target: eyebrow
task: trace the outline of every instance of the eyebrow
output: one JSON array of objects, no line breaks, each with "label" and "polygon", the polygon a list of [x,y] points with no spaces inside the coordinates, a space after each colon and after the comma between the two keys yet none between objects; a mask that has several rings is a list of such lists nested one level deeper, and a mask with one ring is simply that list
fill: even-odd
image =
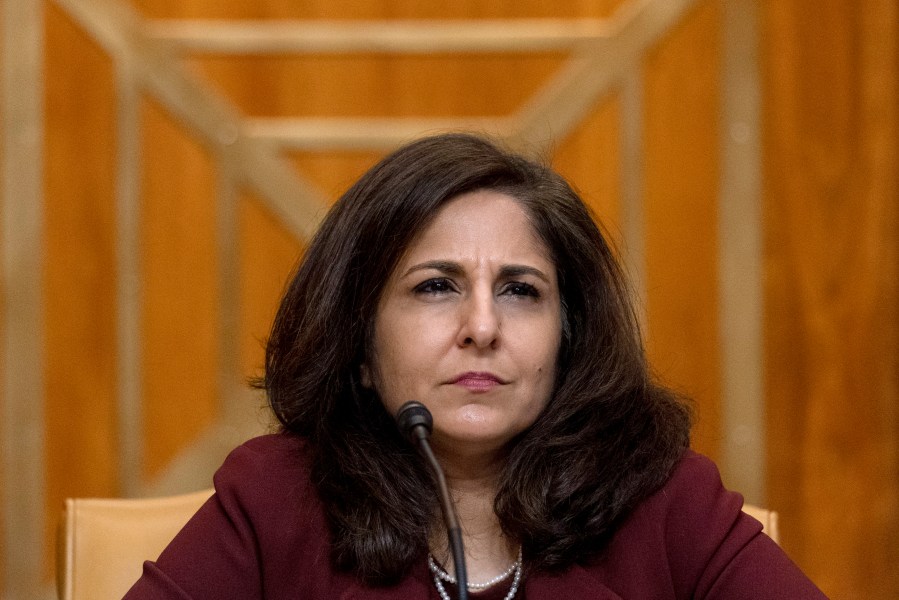
[{"label": "eyebrow", "polygon": [[[464,270],[460,264],[455,262],[442,260],[435,260],[419,263],[412,266],[403,273],[402,277],[404,278],[414,272],[421,270],[436,270],[445,274],[458,276],[464,274]],[[499,275],[501,279],[506,279],[518,277],[524,275],[531,275],[536,277],[549,284],[549,278],[544,272],[537,268],[526,265],[510,264],[512,265],[503,265],[500,269]]]}]

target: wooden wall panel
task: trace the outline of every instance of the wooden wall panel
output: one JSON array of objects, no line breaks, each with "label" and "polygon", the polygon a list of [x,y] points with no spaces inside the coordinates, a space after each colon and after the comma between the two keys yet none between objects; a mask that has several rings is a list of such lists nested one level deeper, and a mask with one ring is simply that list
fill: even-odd
[{"label": "wooden wall panel", "polygon": [[559,55],[513,56],[424,56],[224,57],[197,59],[193,61],[209,80],[246,114],[262,116],[484,116],[509,114],[524,103],[563,62]]},{"label": "wooden wall panel", "polygon": [[[56,350],[50,358],[49,522],[54,522],[64,496],[115,495],[115,263],[114,214],[115,108],[111,60],[50,4],[48,60],[50,155],[48,179],[51,247],[65,248],[72,236],[68,223],[78,222],[77,234],[89,240],[61,258],[79,263],[68,270],[60,263],[50,267],[48,339]],[[142,106],[142,255],[146,307],[144,315],[145,474],[154,476],[209,422],[215,413],[216,265],[214,255],[214,174],[207,154],[153,101]],[[512,112],[561,64],[559,55],[526,58],[505,56],[452,57],[273,59],[196,59],[193,64],[246,113],[253,115],[500,115]],[[149,16],[191,17],[466,18],[607,16],[621,2],[601,1],[554,5],[544,2],[469,2],[440,7],[419,2],[367,3],[162,2],[147,0],[136,5]],[[241,201],[241,364],[246,376],[257,374],[262,358],[261,347],[284,283],[301,248],[253,198]],[[599,105],[593,116],[566,140],[558,140],[556,159],[614,231],[621,217],[615,198],[619,191],[617,101]],[[334,198],[377,158],[373,153],[294,156],[298,168]],[[73,401],[72,374],[87,387]],[[72,305],[90,312],[84,323],[73,319]],[[76,444],[66,444],[66,436],[79,438]]]},{"label": "wooden wall panel", "polygon": [[[897,288],[897,78],[899,20],[891,0],[827,0],[819,4],[768,1],[764,4],[766,216],[767,389],[769,402],[771,505],[782,512],[785,544],[801,565],[835,598],[899,598],[899,505]],[[53,525],[63,496],[115,494],[115,380],[114,97],[111,60],[48,2],[47,181],[48,235],[47,295],[48,389],[48,522]],[[662,377],[697,399],[700,420],[695,436],[697,448],[715,457],[720,439],[715,216],[719,166],[720,0],[704,0],[652,54],[644,66],[645,179],[650,353]],[[150,102],[144,106],[144,253],[148,306],[144,348],[149,475],[157,472],[211,419],[215,411],[216,263],[214,257],[214,173],[208,155],[164,112]],[[249,115],[456,115],[509,113],[548,76],[559,58],[472,57],[457,64],[448,57],[389,59],[367,56],[350,59],[194,59],[192,63]],[[444,5],[408,0],[386,2],[143,0],[133,3],[150,17],[277,18],[571,17],[607,15],[620,1],[467,1]],[[241,365],[245,375],[258,374],[271,316],[301,247],[253,197],[240,201],[241,289]],[[556,140],[553,161],[577,185],[613,232],[620,228],[619,99],[605,101],[568,139]],[[378,157],[373,152],[291,156],[298,169],[334,198]]]},{"label": "wooden wall panel", "polygon": [[[7,535],[5,515],[0,510],[0,590],[7,589],[4,580],[7,571],[6,556],[6,543]],[[5,472],[5,461],[0,460],[0,499],[5,497],[4,490],[8,490]],[[6,57],[5,40],[0,38],[0,64]],[[0,90],[4,89],[5,75],[4,69],[0,69]],[[0,393],[0,413],[6,408],[4,395]],[[4,112],[0,110],[0,132],[4,127]],[[4,159],[4,146],[0,143],[0,165]],[[5,369],[0,369],[0,384],[6,376]],[[4,171],[0,168],[0,186],[3,185]],[[0,332],[3,332],[4,318],[0,316]],[[0,36],[5,36],[5,31],[0,27]],[[0,202],[5,202],[5,198],[0,198]],[[4,359],[4,355],[0,354],[0,359]]]},{"label": "wooden wall panel", "polygon": [[620,104],[617,95],[606,99],[597,106],[589,117],[579,125],[572,134],[555,148],[552,161],[555,168],[572,183],[599,220],[611,242],[620,250],[622,242],[622,209],[620,205],[621,191],[621,166],[619,158],[620,138]]},{"label": "wooden wall panel", "polygon": [[719,164],[718,132],[721,4],[716,0],[705,0],[647,57],[645,80],[645,194],[648,337],[649,356],[661,379],[695,400],[698,420],[692,439],[697,450],[717,458],[720,439],[720,369],[717,291],[717,204]]},{"label": "wooden wall panel", "polygon": [[209,155],[155,102],[144,102],[142,113],[142,232],[143,338],[143,399],[145,447],[144,476],[155,476],[213,420],[217,411],[217,336],[219,332],[217,262],[215,254],[216,223],[215,172]]},{"label": "wooden wall panel", "polygon": [[301,243],[296,240],[253,197],[244,197],[240,204],[241,286],[241,364],[243,377],[258,377],[264,373],[264,348],[278,304],[303,248]]},{"label": "wooden wall panel", "polygon": [[224,3],[213,0],[191,0],[187,2],[176,0],[135,0],[132,4],[148,17],[161,18],[175,18],[312,19],[316,18],[339,19],[363,19],[494,18],[550,18],[599,17],[607,16],[626,0],[571,0],[553,3],[534,0],[458,0],[451,3],[421,2],[417,0],[392,0],[388,1],[362,0],[351,2],[334,2],[330,0],[270,0],[263,2],[243,0]]},{"label": "wooden wall panel", "polygon": [[331,151],[329,152],[300,152],[292,153],[290,157],[300,173],[311,181],[331,199],[335,200],[343,194],[353,183],[382,157],[382,153],[367,151]]},{"label": "wooden wall panel", "polygon": [[766,314],[770,488],[771,503],[782,512],[784,546],[832,598],[884,600],[899,597],[899,324],[899,218],[897,176],[899,169],[899,97],[896,90],[899,79],[899,17],[895,1],[828,0],[816,3],[769,1],[763,7],[765,106],[767,309]]},{"label": "wooden wall panel", "polygon": [[[6,546],[7,532],[4,511],[0,511],[0,591],[7,588],[4,580],[7,570],[6,555],[7,551]],[[0,459],[0,500],[5,497],[4,490],[8,490],[5,471],[5,461]],[[5,39],[0,38],[0,65],[6,57]],[[5,70],[0,67],[0,90],[4,89],[5,77]],[[6,407],[4,394],[0,394],[0,413],[4,414]],[[5,112],[0,110],[0,132],[2,132],[5,125],[4,120]],[[0,143],[0,165],[4,159],[4,145]],[[6,376],[5,369],[0,369],[0,383],[3,383]],[[5,317],[0,317],[0,333],[2,333],[5,325],[4,321]],[[3,185],[4,170],[0,168],[0,186]],[[6,36],[5,29],[0,28],[0,36]],[[5,360],[4,354],[0,353],[0,360]],[[0,202],[5,202],[6,198],[0,198]],[[0,261],[4,256],[0,255]],[[1,303],[0,308],[4,308]]]},{"label": "wooden wall panel", "polygon": [[[52,548],[54,529],[65,496],[105,496],[117,494],[115,396],[116,392],[115,301],[115,153],[113,64],[110,58],[61,12],[49,4],[46,13],[46,51],[48,76],[46,80],[45,246],[47,259],[44,267],[46,420],[47,548]],[[52,563],[52,553],[47,554],[47,565]]]}]

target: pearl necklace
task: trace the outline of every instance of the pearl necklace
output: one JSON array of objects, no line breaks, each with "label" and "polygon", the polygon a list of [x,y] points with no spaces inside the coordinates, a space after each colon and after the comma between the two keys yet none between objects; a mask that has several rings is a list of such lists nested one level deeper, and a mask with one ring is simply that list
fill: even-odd
[{"label": "pearl necklace", "polygon": [[[517,592],[521,577],[522,571],[522,550],[519,548],[518,556],[515,562],[504,572],[485,582],[479,583],[470,583],[466,585],[469,591],[482,591],[506,579],[514,573],[514,575],[511,587],[504,600],[512,600]],[[433,579],[438,592],[442,600],[451,600],[442,583],[445,582],[452,584],[456,584],[456,579],[446,571],[440,567],[432,555],[429,554],[428,559],[429,568],[433,575]]]}]

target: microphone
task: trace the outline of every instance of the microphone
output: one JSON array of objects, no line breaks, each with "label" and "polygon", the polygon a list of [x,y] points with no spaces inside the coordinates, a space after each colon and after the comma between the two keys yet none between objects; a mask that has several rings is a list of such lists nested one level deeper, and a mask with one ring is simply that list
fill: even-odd
[{"label": "microphone", "polygon": [[402,405],[396,415],[396,420],[402,434],[414,444],[425,457],[435,475],[438,485],[442,511],[447,530],[448,540],[454,563],[459,600],[468,600],[467,576],[461,531],[443,471],[432,450],[428,441],[433,427],[433,419],[429,410],[421,402],[409,401]]},{"label": "microphone", "polygon": [[398,411],[396,416],[396,420],[400,430],[407,439],[417,446],[420,440],[427,440],[433,429],[433,419],[431,413],[422,403],[414,401],[409,401],[402,405]]}]

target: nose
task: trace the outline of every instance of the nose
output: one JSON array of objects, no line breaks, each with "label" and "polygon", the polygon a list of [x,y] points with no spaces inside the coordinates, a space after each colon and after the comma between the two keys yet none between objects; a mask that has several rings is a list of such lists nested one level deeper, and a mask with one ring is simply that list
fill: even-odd
[{"label": "nose", "polygon": [[500,318],[495,299],[491,291],[487,290],[479,290],[474,292],[462,303],[460,325],[457,340],[460,346],[474,346],[478,348],[495,348],[499,340]]}]

